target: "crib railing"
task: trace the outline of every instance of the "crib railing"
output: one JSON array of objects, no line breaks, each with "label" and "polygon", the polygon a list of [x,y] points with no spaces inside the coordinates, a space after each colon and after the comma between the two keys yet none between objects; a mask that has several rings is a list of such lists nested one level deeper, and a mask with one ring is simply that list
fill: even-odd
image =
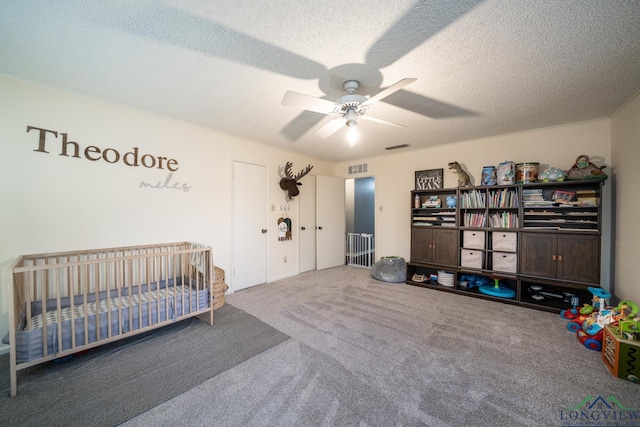
[{"label": "crib railing", "polygon": [[369,268],[373,265],[375,257],[374,238],[373,234],[359,233],[346,233],[346,265]]}]

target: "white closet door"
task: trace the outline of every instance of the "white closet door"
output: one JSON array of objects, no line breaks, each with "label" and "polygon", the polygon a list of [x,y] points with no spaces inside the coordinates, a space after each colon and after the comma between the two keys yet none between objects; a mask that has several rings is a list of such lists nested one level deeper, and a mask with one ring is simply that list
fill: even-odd
[{"label": "white closet door", "polygon": [[266,282],[267,278],[267,186],[267,179],[266,166],[235,161],[233,161],[233,275],[232,286],[235,291]]},{"label": "white closet door", "polygon": [[316,268],[316,177],[308,175],[301,180],[302,184],[298,198],[299,206],[299,225],[298,229],[299,243],[299,273],[317,269]]},{"label": "white closet door", "polygon": [[323,269],[345,264],[345,240],[346,226],[345,203],[345,184],[344,179],[331,177],[316,176],[316,225],[317,269]]}]

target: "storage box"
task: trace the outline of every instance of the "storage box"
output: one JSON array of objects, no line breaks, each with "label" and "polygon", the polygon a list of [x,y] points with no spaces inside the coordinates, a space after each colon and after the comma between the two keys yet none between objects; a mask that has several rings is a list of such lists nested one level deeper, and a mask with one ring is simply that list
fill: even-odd
[{"label": "storage box", "polygon": [[485,231],[476,231],[464,230],[463,233],[463,242],[462,247],[469,249],[485,249]]},{"label": "storage box", "polygon": [[640,382],[640,341],[628,340],[623,339],[618,336],[618,328],[610,325],[605,325],[603,339],[602,358],[605,364],[614,376],[634,382]]},{"label": "storage box", "polygon": [[484,255],[484,251],[472,250],[467,250],[463,249],[461,252],[461,266],[464,267],[475,268],[480,269],[483,267]]},{"label": "storage box", "polygon": [[492,232],[492,249],[496,251],[511,252],[517,252],[517,233],[513,232]]},{"label": "storage box", "polygon": [[493,263],[492,270],[512,273],[516,273],[517,265],[517,256],[515,253],[499,252],[493,252],[492,257]]}]

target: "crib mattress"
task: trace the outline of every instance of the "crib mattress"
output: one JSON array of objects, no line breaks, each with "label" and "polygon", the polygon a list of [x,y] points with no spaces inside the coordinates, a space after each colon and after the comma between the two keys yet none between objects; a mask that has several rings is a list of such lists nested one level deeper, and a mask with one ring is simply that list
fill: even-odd
[{"label": "crib mattress", "polygon": [[[54,355],[62,351],[73,348],[72,334],[75,338],[75,347],[118,335],[169,320],[174,320],[191,312],[206,310],[209,305],[209,290],[192,291],[189,287],[180,285],[165,287],[124,296],[101,299],[97,302],[92,302],[62,308],[59,315],[57,310],[46,311],[47,326],[46,330],[47,340],[47,355]],[[44,357],[43,344],[43,314],[32,316],[30,329],[16,331],[16,354],[18,363],[24,363]],[[58,329],[63,339],[59,339]],[[74,325],[73,332],[71,325],[73,320]]]}]

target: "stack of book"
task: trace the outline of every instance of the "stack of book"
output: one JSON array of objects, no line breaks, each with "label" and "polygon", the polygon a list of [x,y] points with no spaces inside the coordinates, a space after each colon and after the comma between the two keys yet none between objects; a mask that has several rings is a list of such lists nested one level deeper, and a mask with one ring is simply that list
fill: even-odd
[{"label": "stack of book", "polygon": [[522,192],[523,205],[526,207],[535,206],[552,206],[554,202],[550,201],[544,200],[542,193],[542,189],[523,189]]},{"label": "stack of book", "polygon": [[422,208],[440,208],[441,206],[441,201],[438,196],[429,196],[429,198],[422,202]]},{"label": "stack of book", "polygon": [[576,198],[579,205],[594,206],[598,206],[600,201],[599,195],[596,190],[578,190],[576,193]]}]

